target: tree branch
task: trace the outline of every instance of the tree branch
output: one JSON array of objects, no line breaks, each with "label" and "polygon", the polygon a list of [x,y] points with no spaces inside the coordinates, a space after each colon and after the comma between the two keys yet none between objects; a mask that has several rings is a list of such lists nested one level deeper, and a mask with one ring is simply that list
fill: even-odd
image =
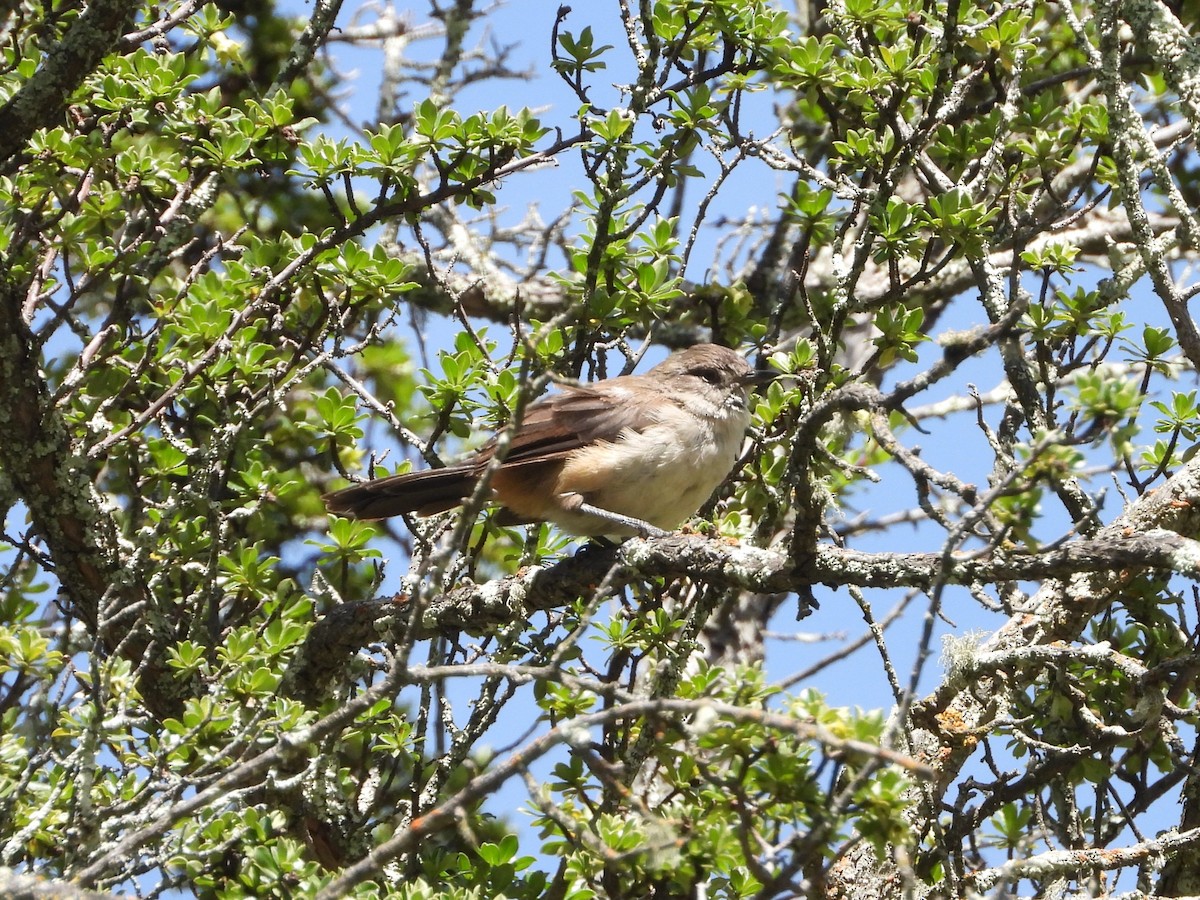
[{"label": "tree branch", "polygon": [[1045,882],[1064,877],[1074,879],[1086,872],[1113,870],[1187,852],[1194,852],[1200,841],[1200,829],[1193,829],[1182,833],[1170,831],[1160,837],[1122,849],[1089,848],[1078,850],[1060,850],[1022,859],[1012,859],[997,867],[984,869],[967,877],[979,893],[994,891],[1000,885],[1028,879]]},{"label": "tree branch", "polygon": [[[342,605],[315,625],[284,678],[284,692],[310,702],[319,701],[337,681],[347,661],[359,650],[377,641],[419,640],[468,633],[482,633],[526,617],[535,611],[560,608],[590,594],[603,582],[614,591],[634,581],[651,578],[689,578],[722,588],[768,593],[800,592],[814,585],[931,589],[936,584],[968,585],[993,582],[1068,578],[1078,573],[1105,573],[1104,584],[1125,585],[1137,571],[1151,569],[1174,572],[1200,582],[1200,543],[1163,528],[1140,532],[1119,529],[1092,540],[1079,540],[1042,553],[991,553],[952,559],[947,566],[942,553],[870,553],[827,546],[819,547],[811,560],[793,560],[780,553],[693,534],[674,534],[664,538],[632,539],[617,547],[589,547],[551,567],[528,567],[511,576],[483,584],[465,583],[435,598],[419,611],[411,608],[407,594]],[[811,611],[802,606],[800,617]]]},{"label": "tree branch", "polygon": [[148,629],[133,631],[104,626],[112,611],[126,608],[142,597],[118,552],[117,527],[95,491],[91,472],[72,440],[69,427],[56,405],[42,373],[43,367],[34,337],[21,313],[21,290],[0,271],[0,419],[6,431],[0,446],[0,467],[27,506],[31,520],[46,545],[65,603],[111,651],[116,649],[141,670],[140,688],[148,706],[162,715],[174,711],[186,683],[178,680],[155,657],[146,658],[152,640]]},{"label": "tree branch", "polygon": [[7,868],[0,867],[0,894],[14,900],[116,900],[115,894],[90,891],[65,881],[42,878],[26,874],[19,874]]},{"label": "tree branch", "polygon": [[0,110],[0,159],[9,159],[25,148],[31,135],[39,128],[52,127],[63,113],[72,95],[121,37],[136,6],[123,0],[94,0],[67,30],[62,39],[50,48],[38,69]]}]

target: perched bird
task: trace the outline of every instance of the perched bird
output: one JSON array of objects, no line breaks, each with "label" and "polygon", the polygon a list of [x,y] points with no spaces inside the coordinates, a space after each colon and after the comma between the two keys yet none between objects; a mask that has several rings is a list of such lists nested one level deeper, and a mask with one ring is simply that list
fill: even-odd
[{"label": "perched bird", "polygon": [[[675,528],[695,513],[731,472],[749,424],[748,387],[773,379],[775,374],[756,370],[733,350],[712,344],[699,344],[672,355],[642,375],[622,376],[592,384],[569,386],[529,405],[490,484],[492,499],[503,507],[502,525],[551,521],[567,532],[583,536],[656,535]],[[330,513],[375,520],[406,513],[424,516],[452,509],[471,495],[498,446],[494,437],[468,460],[444,468],[385,477],[325,495]]]}]

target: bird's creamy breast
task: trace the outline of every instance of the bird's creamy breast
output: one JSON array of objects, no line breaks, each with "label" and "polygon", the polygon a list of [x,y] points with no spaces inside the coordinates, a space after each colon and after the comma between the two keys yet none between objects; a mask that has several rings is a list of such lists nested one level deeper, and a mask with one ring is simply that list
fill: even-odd
[{"label": "bird's creamy breast", "polygon": [[664,529],[673,529],[695,513],[729,473],[742,443],[749,416],[745,410],[726,407],[715,417],[699,418],[686,410],[674,409],[655,424],[639,431],[625,430],[616,441],[595,444],[576,452],[565,465],[558,483],[572,486],[591,503],[613,512],[641,519]]}]

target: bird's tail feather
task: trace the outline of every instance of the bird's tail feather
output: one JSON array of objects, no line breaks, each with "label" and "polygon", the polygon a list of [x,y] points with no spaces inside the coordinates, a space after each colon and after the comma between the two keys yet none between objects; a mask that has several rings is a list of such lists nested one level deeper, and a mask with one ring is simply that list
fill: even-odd
[{"label": "bird's tail feather", "polygon": [[359,519],[380,519],[402,514],[430,515],[448,510],[461,504],[473,491],[480,471],[473,466],[454,466],[446,468],[429,470],[392,476],[356,485],[323,496],[328,512]]}]

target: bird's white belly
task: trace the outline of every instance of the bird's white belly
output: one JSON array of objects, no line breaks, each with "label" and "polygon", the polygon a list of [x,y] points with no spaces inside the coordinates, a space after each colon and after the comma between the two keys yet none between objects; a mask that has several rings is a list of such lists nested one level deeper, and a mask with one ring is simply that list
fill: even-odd
[{"label": "bird's white belly", "polygon": [[[640,432],[626,431],[614,442],[590,445],[569,458],[559,479],[559,485],[572,485],[583,500],[591,505],[668,530],[674,529],[696,512],[730,473],[742,442],[749,417],[743,409],[727,409],[727,414],[699,425],[691,414],[679,409],[659,423]],[[628,535],[633,531],[583,513],[562,509],[553,519],[565,528],[583,534]]]}]

